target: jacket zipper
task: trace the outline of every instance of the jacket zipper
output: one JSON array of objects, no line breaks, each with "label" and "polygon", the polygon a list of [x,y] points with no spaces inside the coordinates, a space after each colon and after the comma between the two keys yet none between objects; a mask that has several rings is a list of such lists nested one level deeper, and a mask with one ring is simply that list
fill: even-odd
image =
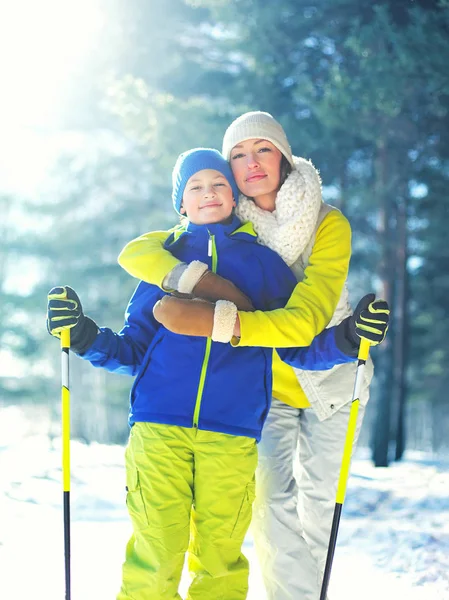
[{"label": "jacket zipper", "polygon": [[[202,365],[198,389],[193,416],[193,427],[198,428],[199,417],[205,381],[212,343],[212,338],[207,338],[205,352]],[[208,256],[212,257],[212,272],[216,274],[217,268],[217,262],[218,260],[215,243],[215,236],[209,233],[208,248]]]}]

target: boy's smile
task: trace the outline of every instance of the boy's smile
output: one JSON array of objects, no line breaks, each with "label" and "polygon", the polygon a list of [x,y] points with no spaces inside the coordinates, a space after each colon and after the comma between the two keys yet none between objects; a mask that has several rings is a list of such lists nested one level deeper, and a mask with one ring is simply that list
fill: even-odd
[{"label": "boy's smile", "polygon": [[235,203],[231,186],[225,176],[217,170],[209,169],[204,169],[196,173],[188,180],[184,190],[181,213],[186,214],[190,222],[197,224],[205,224],[218,223],[227,220],[232,212]]}]

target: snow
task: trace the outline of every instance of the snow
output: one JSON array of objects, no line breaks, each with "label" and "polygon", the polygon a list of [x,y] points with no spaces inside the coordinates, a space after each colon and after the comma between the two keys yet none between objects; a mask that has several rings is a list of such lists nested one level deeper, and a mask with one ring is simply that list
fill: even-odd
[{"label": "snow", "polygon": [[[370,600],[389,599],[426,600],[449,599],[449,462],[418,454],[408,454],[404,460],[385,469],[373,468],[366,451],[360,450],[354,458],[339,533],[330,586],[330,600]],[[11,407],[0,412],[0,598],[18,600],[43,597],[47,600],[61,600],[64,596],[64,576],[61,444],[23,424],[19,409]],[[71,508],[72,600],[112,600],[118,591],[125,545],[130,533],[130,527],[124,503],[124,447],[88,444],[71,441]],[[264,593],[250,534],[245,544],[245,552],[251,563],[249,600],[264,600]],[[186,593],[187,573],[183,578],[181,594]]]}]

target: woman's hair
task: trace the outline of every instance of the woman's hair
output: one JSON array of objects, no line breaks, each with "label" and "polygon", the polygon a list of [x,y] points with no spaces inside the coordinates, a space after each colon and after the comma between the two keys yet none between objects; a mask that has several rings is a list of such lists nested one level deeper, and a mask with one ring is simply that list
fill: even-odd
[{"label": "woman's hair", "polygon": [[283,185],[289,175],[292,171],[292,167],[290,163],[284,155],[282,155],[282,157],[280,165],[280,179],[279,188]]}]

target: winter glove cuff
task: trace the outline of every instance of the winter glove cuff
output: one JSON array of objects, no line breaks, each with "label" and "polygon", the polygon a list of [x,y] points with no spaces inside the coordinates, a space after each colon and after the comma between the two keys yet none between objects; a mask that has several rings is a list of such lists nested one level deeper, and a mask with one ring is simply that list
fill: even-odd
[{"label": "winter glove cuff", "polygon": [[230,342],[233,336],[234,327],[237,316],[237,308],[235,304],[229,301],[224,300],[220,300],[215,303],[213,330],[212,328],[212,341],[226,343]]},{"label": "winter glove cuff", "polygon": [[180,275],[177,285],[174,289],[183,294],[192,294],[195,287],[208,270],[208,266],[203,262],[195,260],[188,264]]},{"label": "winter glove cuff", "polygon": [[98,326],[91,318],[84,316],[84,318],[78,322],[78,324],[70,330],[71,335],[70,344],[70,349],[77,354],[84,354],[92,345],[95,340],[99,330]]},{"label": "winter glove cuff", "polygon": [[355,331],[355,327],[351,327],[353,321],[353,317],[347,317],[335,328],[335,342],[338,349],[348,356],[357,357],[360,343],[360,339]]},{"label": "winter glove cuff", "polygon": [[164,291],[171,292],[178,290],[179,281],[182,275],[188,267],[188,263],[178,263],[164,278],[162,284],[162,288]]}]

